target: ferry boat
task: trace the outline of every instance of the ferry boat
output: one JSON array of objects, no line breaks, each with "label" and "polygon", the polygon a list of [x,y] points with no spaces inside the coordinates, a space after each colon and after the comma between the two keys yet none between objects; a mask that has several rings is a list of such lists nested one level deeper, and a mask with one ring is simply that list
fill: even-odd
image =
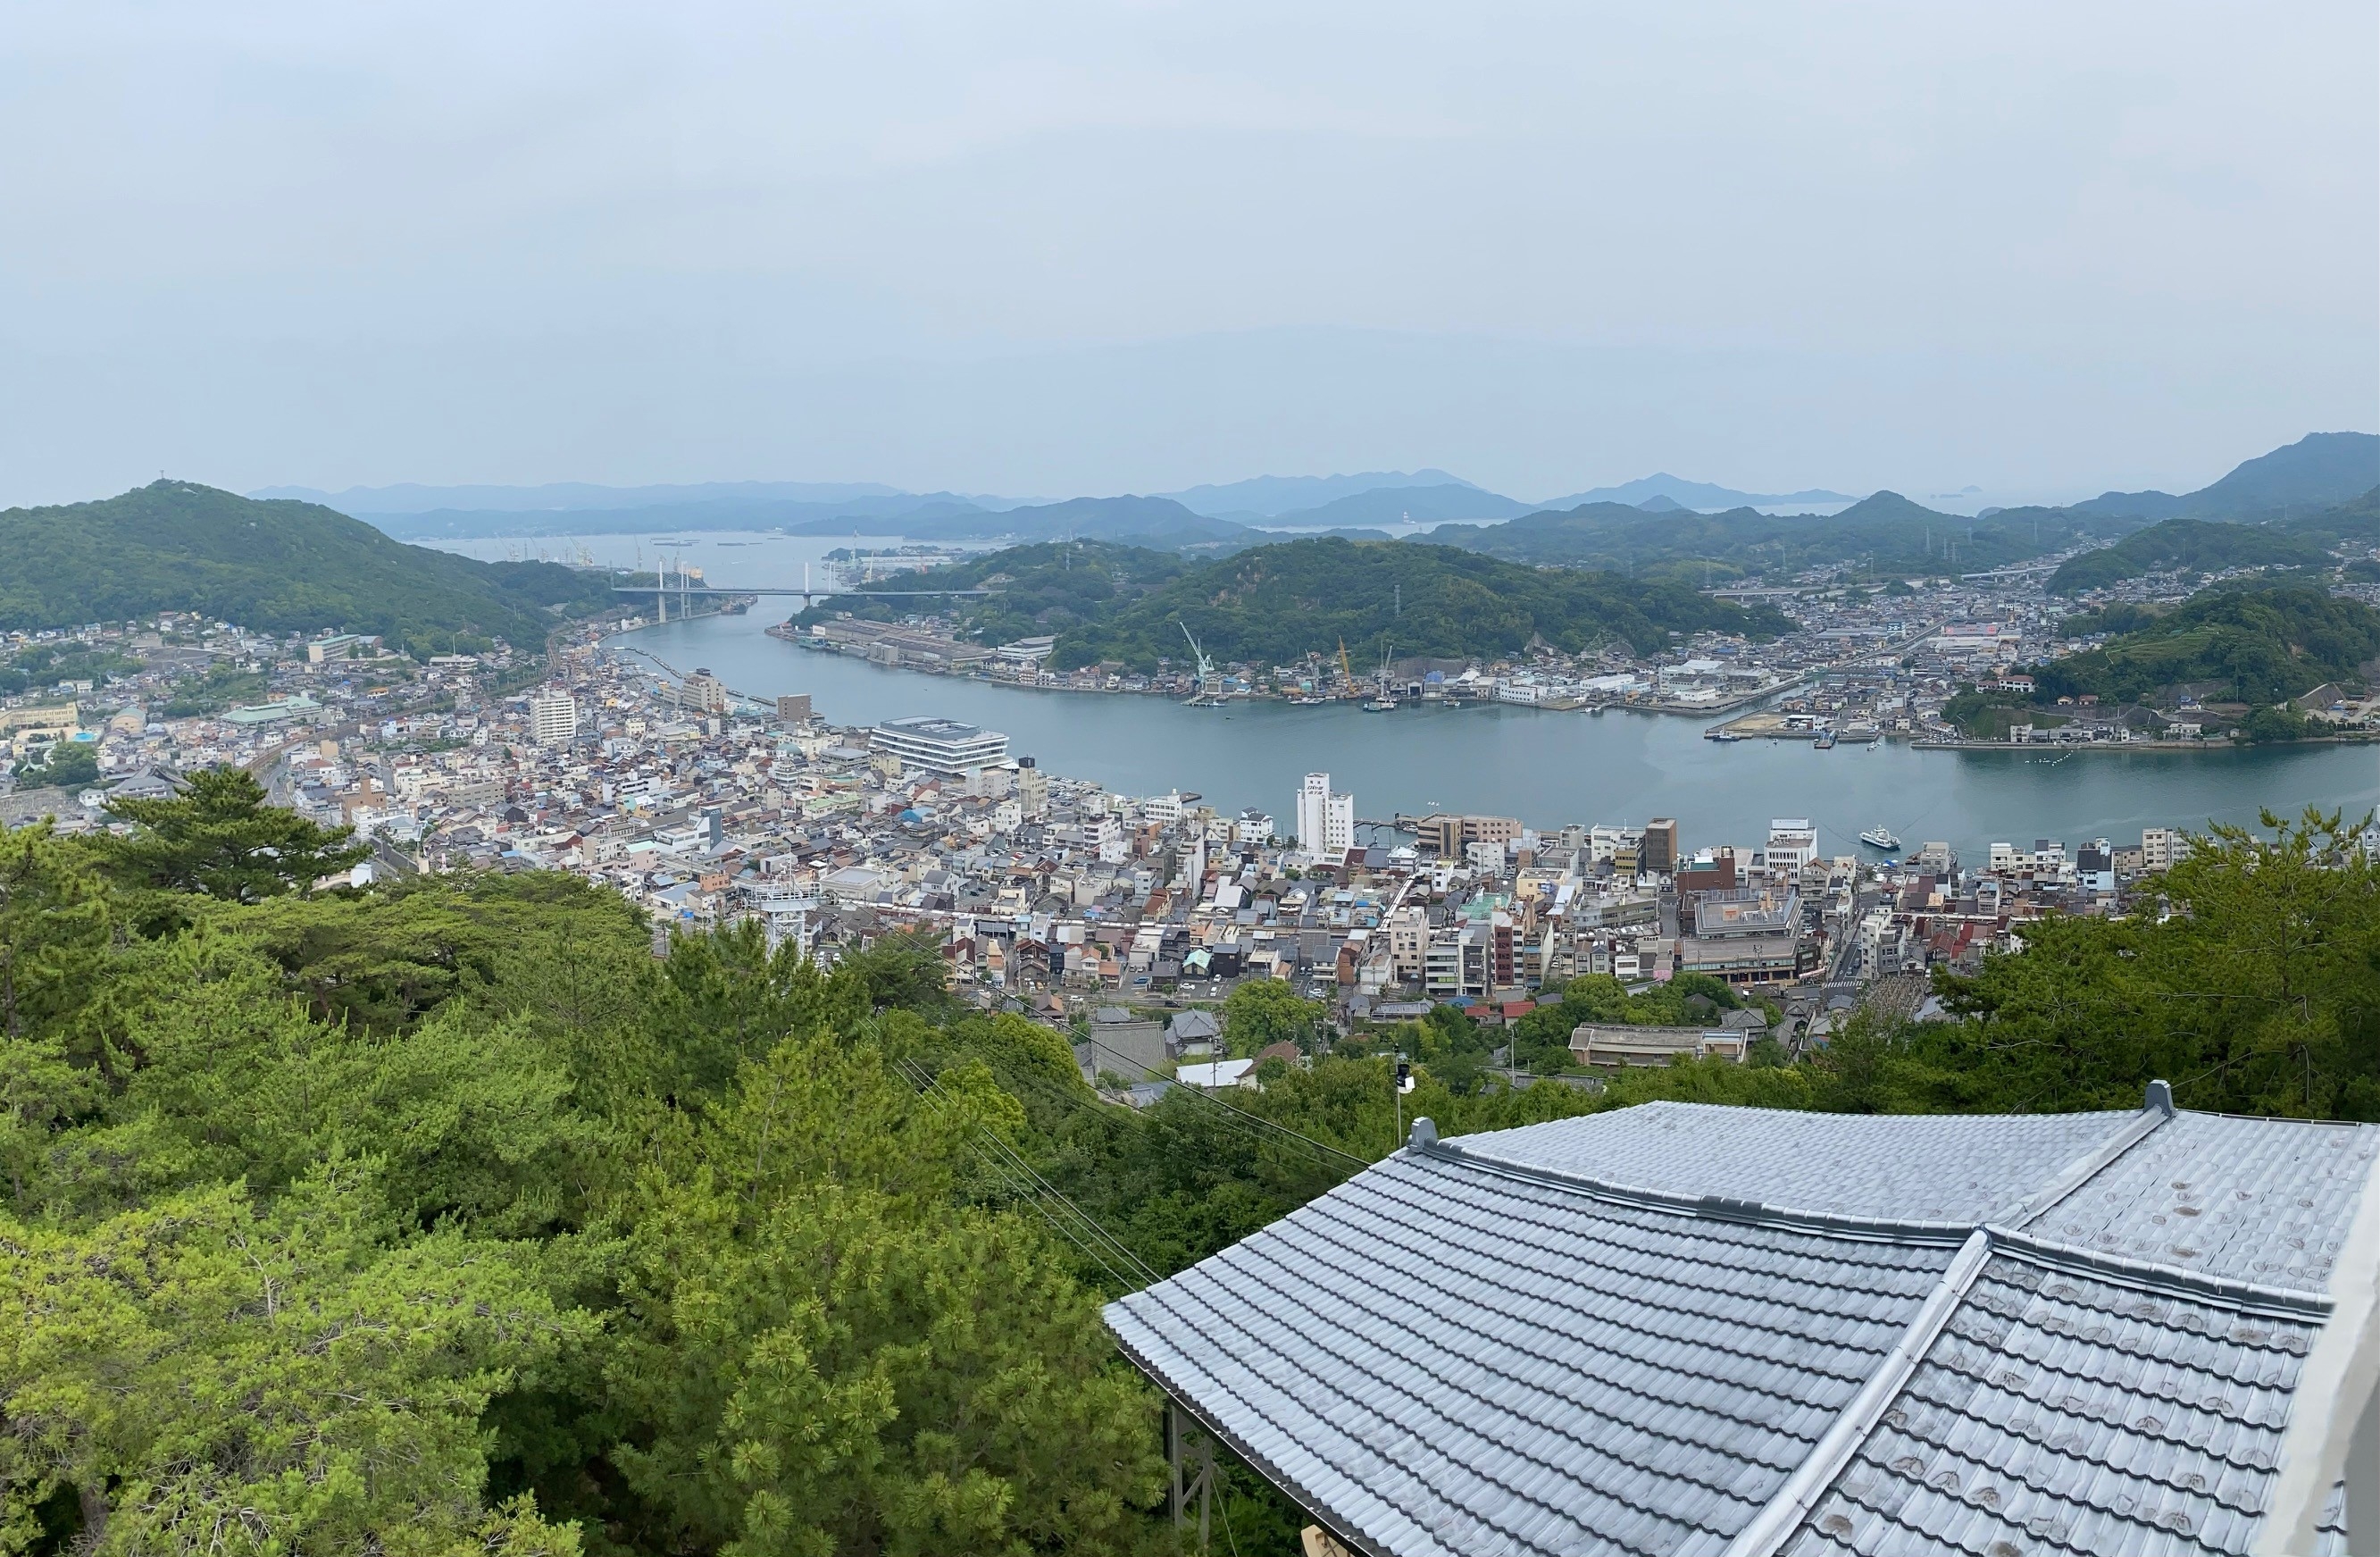
[{"label": "ferry boat", "polygon": [[1366,700],[1361,704],[1362,711],[1368,712],[1393,712],[1399,705],[1394,699],[1383,697]]},{"label": "ferry boat", "polygon": [[1886,827],[1879,825],[1864,832],[1858,835],[1861,842],[1874,847],[1888,852],[1898,851],[1901,846],[1901,841]]},{"label": "ferry boat", "polygon": [[1741,741],[1744,738],[1740,733],[1724,729],[1715,729],[1706,733],[1706,738],[1718,743],[1732,743]]},{"label": "ferry boat", "polygon": [[1836,745],[1837,737],[1834,730],[1827,729],[1822,731],[1815,736],[1814,744],[1816,749],[1824,750],[1832,748]]}]

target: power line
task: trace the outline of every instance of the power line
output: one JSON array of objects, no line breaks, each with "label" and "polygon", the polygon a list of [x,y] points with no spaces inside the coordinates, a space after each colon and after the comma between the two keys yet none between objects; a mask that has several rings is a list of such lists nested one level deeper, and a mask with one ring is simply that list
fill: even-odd
[{"label": "power line", "polygon": [[[1233,1107],[1204,1089],[1177,1083],[1177,1089],[1189,1092],[1236,1119],[1288,1137],[1316,1150],[1341,1159],[1360,1170],[1373,1166],[1371,1162],[1328,1145],[1275,1122]],[[1136,1066],[1140,1063],[1087,1036],[1083,1040],[1087,1045]]]},{"label": "power line", "polygon": [[[978,1121],[973,1127],[997,1156],[985,1162],[1021,1198],[1034,1201],[1040,1212],[1126,1288],[1156,1283],[1163,1278],[1128,1247],[1047,1180],[1018,1151]],[[1108,1247],[1138,1276],[1137,1280],[1117,1271],[1112,1263],[1062,1224],[1039,1198],[1044,1195],[1062,1205],[1095,1238]],[[923,1095],[934,1095],[946,1108],[958,1101],[924,1064],[905,1060],[895,1062]],[[1004,1168],[997,1159],[1005,1159]]]}]

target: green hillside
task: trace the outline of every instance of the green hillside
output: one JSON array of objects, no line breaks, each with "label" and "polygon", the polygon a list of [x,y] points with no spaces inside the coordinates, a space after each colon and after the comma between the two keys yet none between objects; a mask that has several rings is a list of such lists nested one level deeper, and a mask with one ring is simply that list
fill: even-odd
[{"label": "green hillside", "polygon": [[[1449,547],[1400,541],[1313,538],[1254,548],[1204,565],[1145,548],[1093,542],[1048,543],[1011,548],[931,573],[937,586],[992,589],[990,596],[950,602],[960,635],[990,644],[1046,633],[1059,638],[1050,663],[1060,670],[1112,659],[1142,671],[1187,657],[1184,623],[1218,663],[1286,663],[1312,652],[1334,656],[1342,638],[1352,651],[1375,659],[1384,642],[1399,656],[1469,657],[1519,653],[1538,639],[1571,651],[1619,639],[1648,651],[1668,643],[1673,634],[1709,629],[1767,637],[1790,629],[1791,623],[1768,608],[1748,611],[1679,584],[1631,580],[1608,574],[1524,567]],[[899,603],[839,597],[795,618],[804,626],[843,612],[882,620],[896,614]]]},{"label": "green hillside", "polygon": [[2380,542],[2380,485],[2335,507],[2318,513],[2273,521],[2274,529],[2306,537],[2330,546],[2350,543],[2366,546]]},{"label": "green hillside", "polygon": [[2092,693],[2109,702],[2168,702],[2180,688],[2197,687],[2209,699],[2270,706],[2328,682],[2360,683],[2362,666],[2380,657],[2380,611],[2311,587],[2210,590],[2093,650],[2035,668],[2036,701]]},{"label": "green hillside", "polygon": [[2049,580],[2050,592],[2070,595],[2151,574],[2182,569],[2206,574],[2235,567],[2325,566],[2332,560],[2319,541],[2280,528],[2175,518],[2138,530],[2112,546],[2078,555],[2062,564]]},{"label": "green hillside", "polygon": [[368,524],[314,505],[287,500],[257,501],[189,482],[162,480],[107,500],[0,512],[0,628],[31,629],[147,616],[162,610],[190,610],[273,633],[339,628],[378,634],[413,648],[444,648],[460,638],[504,638],[522,648],[539,648],[556,618],[610,603],[610,578],[545,563],[485,563],[395,541]]},{"label": "green hillside", "polygon": [[1903,576],[1982,571],[2019,563],[2072,544],[2088,535],[2119,535],[2140,522],[2039,508],[2004,510],[1986,517],[1970,518],[1932,511],[1892,492],[1880,492],[1834,516],[1767,515],[1747,507],[1709,515],[1680,511],[1651,512],[1614,503],[1589,504],[1566,512],[1532,514],[1500,525],[1440,525],[1427,539],[1528,564],[1621,570],[1686,578],[1762,577],[1779,579],[1816,566],[1850,564],[1870,576]]},{"label": "green hillside", "polygon": [[[934,588],[989,588],[996,592],[979,599],[953,599],[945,608],[956,617],[961,636],[990,645],[1082,627],[1186,571],[1191,565],[1178,554],[1126,544],[1087,541],[1042,542],[1013,547],[930,570]],[[907,602],[843,596],[819,604],[793,618],[805,626],[845,612],[867,619],[891,620],[908,612]]]},{"label": "green hillside", "polygon": [[1674,635],[1707,629],[1769,637],[1791,626],[1771,610],[1747,611],[1677,584],[1657,584],[1605,574],[1527,568],[1447,546],[1315,539],[1255,548],[1187,571],[1061,634],[1053,664],[1062,667],[1113,659],[1143,670],[1184,655],[1184,624],[1219,663],[1287,663],[1311,653],[1334,654],[1341,641],[1368,658],[1385,643],[1398,656],[1475,657],[1517,654],[1539,640],[1570,652],[1621,639],[1645,652],[1667,645]]}]

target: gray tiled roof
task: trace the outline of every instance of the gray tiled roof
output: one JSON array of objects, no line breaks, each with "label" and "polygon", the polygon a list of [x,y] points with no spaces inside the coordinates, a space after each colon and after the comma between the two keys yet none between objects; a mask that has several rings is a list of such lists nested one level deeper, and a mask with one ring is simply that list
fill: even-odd
[{"label": "gray tiled roof", "polygon": [[2359,1191],[2380,1150],[2380,1131],[2349,1125],[2180,1113],[2047,1210],[2029,1230],[2041,1235],[2123,1256],[2271,1285],[2318,1290],[2327,1283]]},{"label": "gray tiled roof", "polygon": [[2245,1554],[2265,1509],[2292,1390],[2318,1324],[2151,1294],[2005,1257],[1994,1257],[1878,1423],[1784,1548],[1793,1557],[1827,1554],[2215,1552]]},{"label": "gray tiled roof", "polygon": [[1659,1101],[1594,1115],[1462,1137],[1464,1152],[1475,1157],[1674,1194],[1714,1194],[1806,1210],[1890,1220],[1980,1222],[2026,1195],[2138,1118],[2133,1111],[2032,1116],[1849,1115]]},{"label": "gray tiled roof", "polygon": [[1951,1256],[1948,1247],[1863,1244],[1607,1204],[1554,1187],[1515,1183],[1427,1157],[1402,1153],[1201,1265],[1110,1307],[1108,1320],[1128,1353],[1317,1505],[1343,1511],[1361,1535],[1395,1552],[1536,1553],[1718,1552],[1783,1481],[1888,1351]]},{"label": "gray tiled roof", "polygon": [[[1862,1118],[1658,1104],[1412,1147],[1220,1255],[1108,1307],[1108,1322],[1133,1360],[1359,1550],[1385,1557],[1638,1554],[1840,1553],[2246,1552],[2272,1511],[2282,1467],[2332,1463],[2283,1455],[2293,1400],[2315,1343],[2332,1347],[2330,1280],[2380,1147],[2374,1128],[2148,1112],[2050,1117]],[[2345,1550],[2342,1502],[2321,1515],[2318,1540]]]}]

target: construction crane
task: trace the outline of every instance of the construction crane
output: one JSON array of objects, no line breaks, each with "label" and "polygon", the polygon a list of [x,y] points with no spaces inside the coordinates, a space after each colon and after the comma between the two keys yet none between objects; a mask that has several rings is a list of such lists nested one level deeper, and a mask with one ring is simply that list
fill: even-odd
[{"label": "construction crane", "polygon": [[1346,685],[1352,689],[1356,686],[1356,679],[1354,675],[1348,653],[1342,637],[1338,643],[1338,659]]},{"label": "construction crane", "polygon": [[1196,676],[1203,691],[1205,683],[1217,675],[1212,662],[1184,623],[1177,622],[1194,651]]}]

